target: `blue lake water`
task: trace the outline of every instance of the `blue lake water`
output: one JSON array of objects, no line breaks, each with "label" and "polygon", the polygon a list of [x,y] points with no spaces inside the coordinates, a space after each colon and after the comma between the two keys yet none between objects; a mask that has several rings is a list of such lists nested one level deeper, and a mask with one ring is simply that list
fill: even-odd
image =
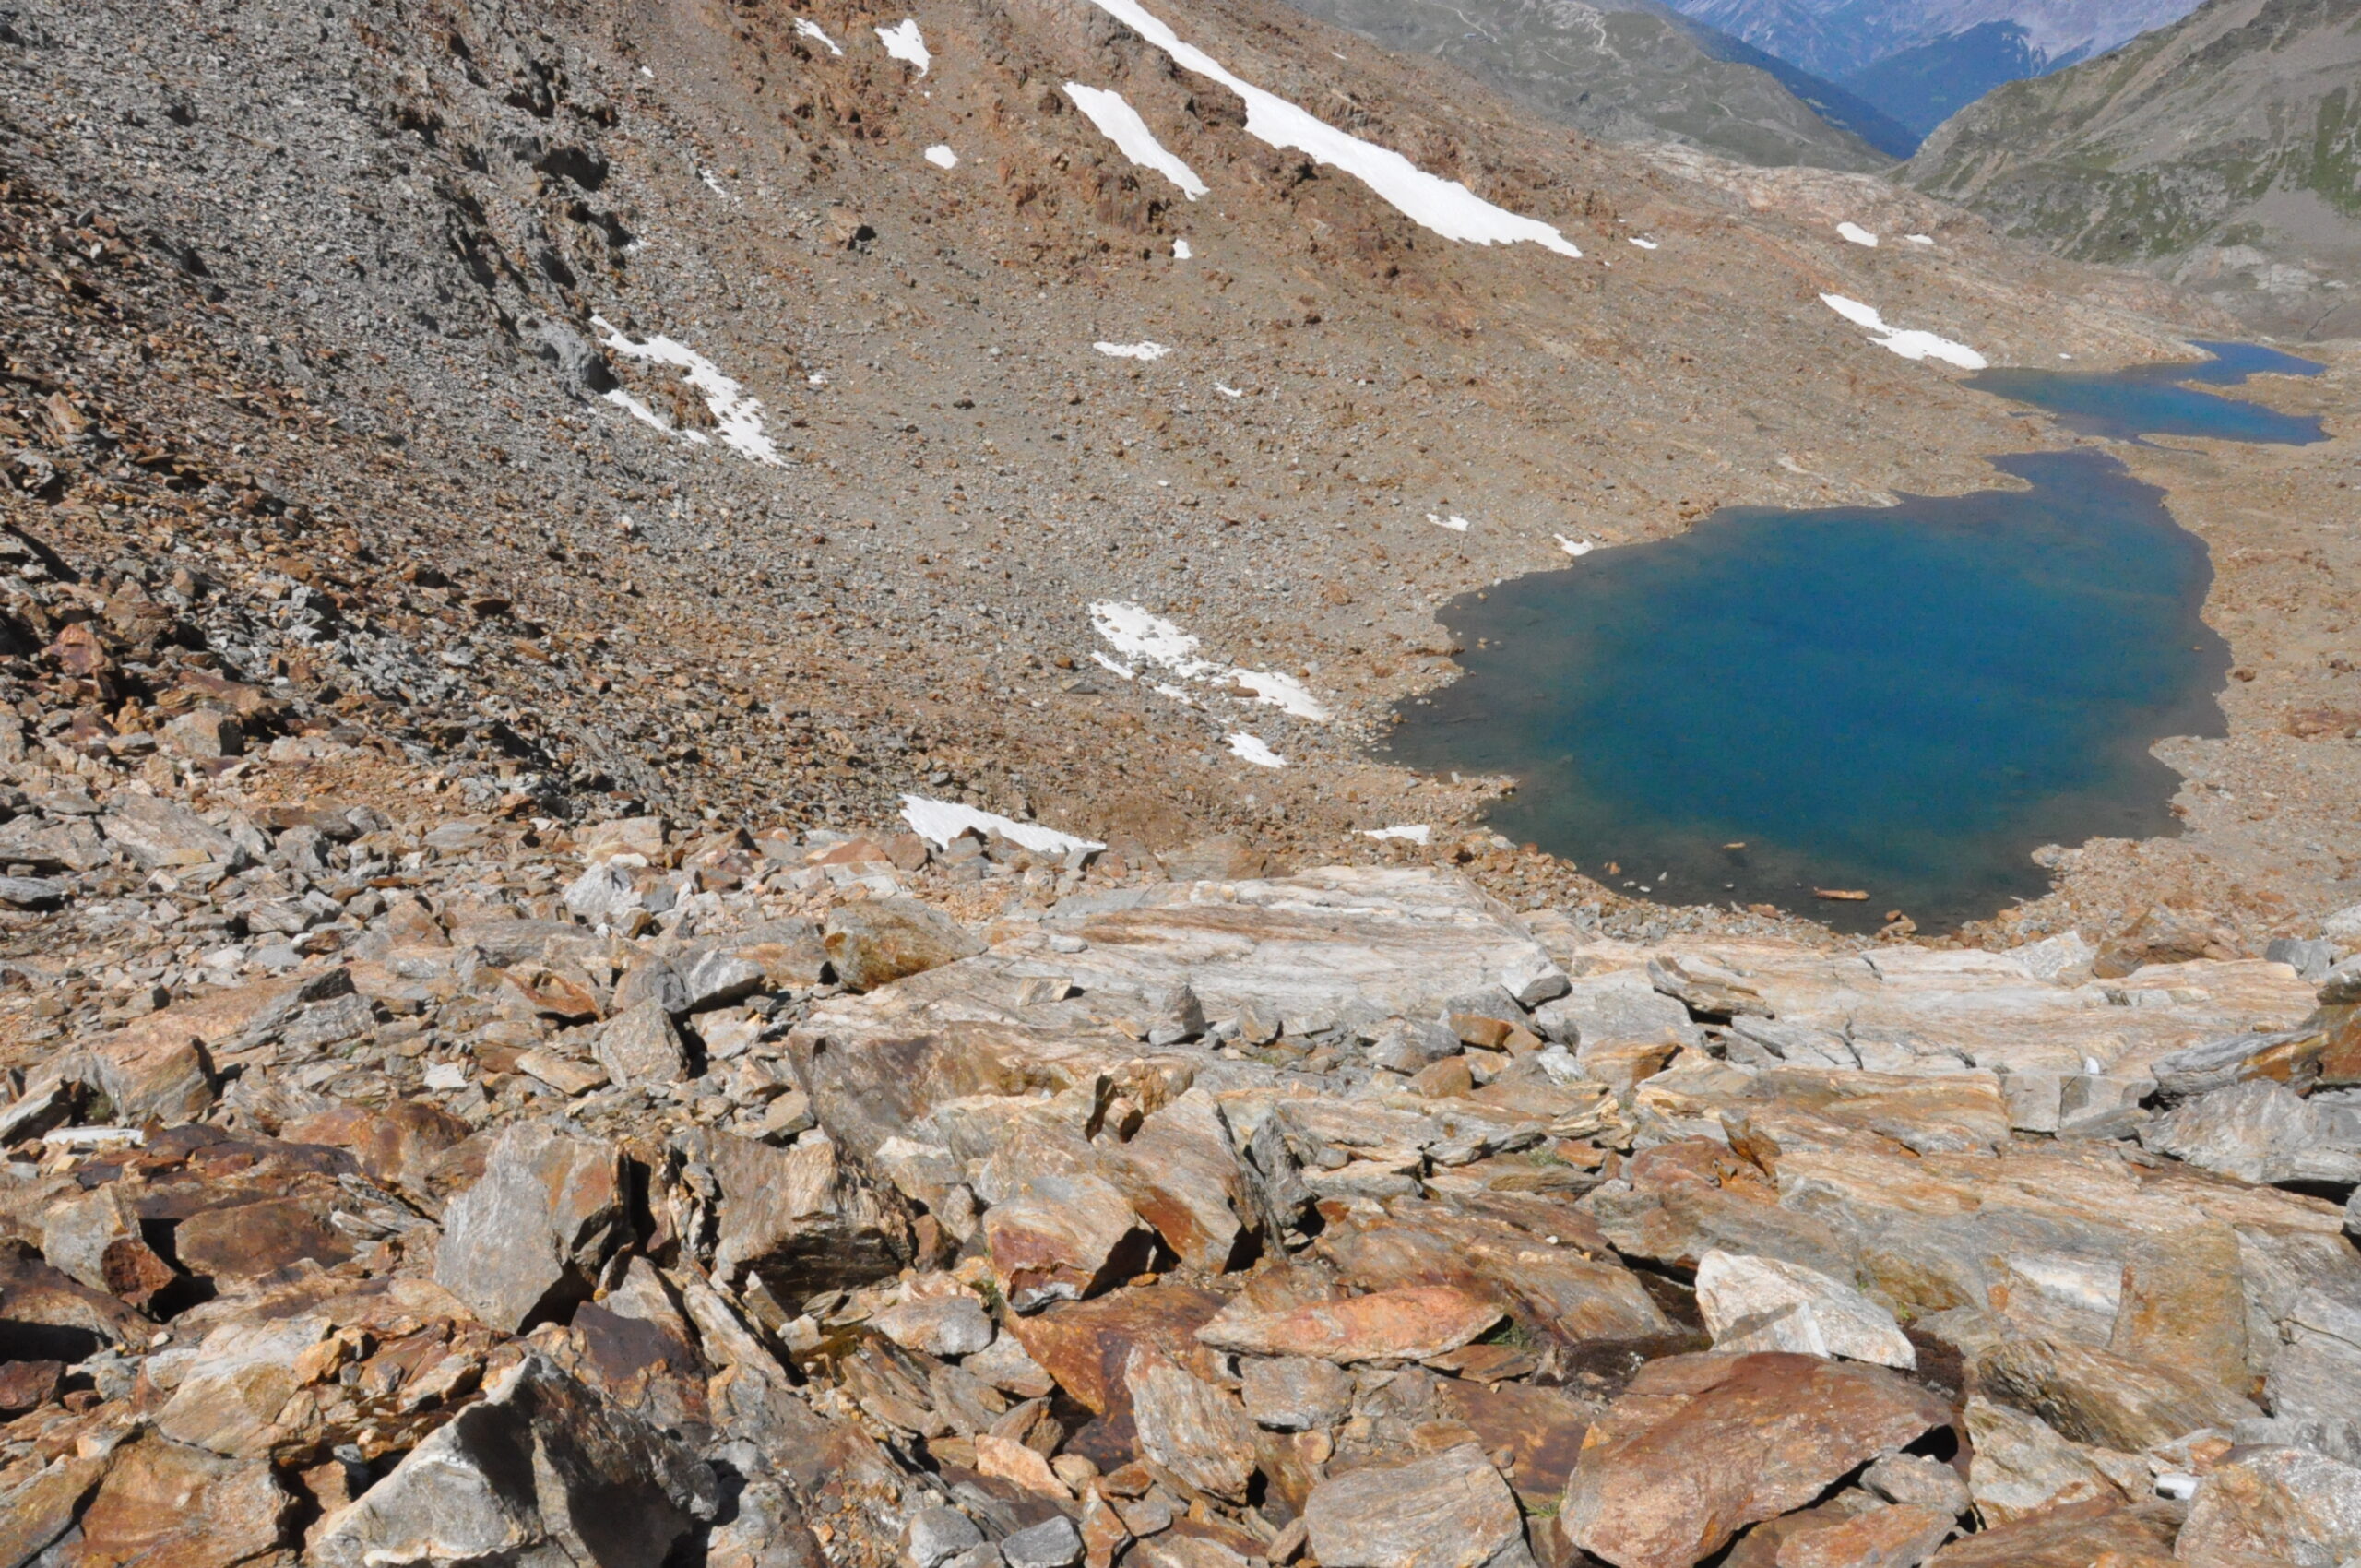
[{"label": "blue lake water", "polygon": [[[1488,814],[1497,830],[1564,857],[1612,885],[1670,902],[1769,902],[1860,930],[1900,909],[1931,931],[1985,916],[2048,885],[2028,856],[2041,844],[2171,834],[2177,775],[2148,754],[2163,736],[2219,734],[2227,647],[2199,617],[2213,572],[2204,544],[2172,520],[2162,496],[2103,452],[2085,450],[1996,458],[2027,486],[1864,509],[1726,508],[1679,538],[1596,552],[1567,569],[1516,579],[1446,605],[1442,615],[1464,646],[1460,681],[1400,707],[1392,759],[1422,768],[1515,775],[1519,787]],[[2317,441],[2319,427],[2258,422],[2268,410],[2138,374],[2114,377],[2006,372],[2024,400],[2082,419],[2117,421],[2128,436],[2173,429],[2249,440]],[[2221,350],[2199,373],[2233,380],[2279,363],[2248,364]],[[1867,892],[1866,902],[1821,900],[1815,889]]]}]

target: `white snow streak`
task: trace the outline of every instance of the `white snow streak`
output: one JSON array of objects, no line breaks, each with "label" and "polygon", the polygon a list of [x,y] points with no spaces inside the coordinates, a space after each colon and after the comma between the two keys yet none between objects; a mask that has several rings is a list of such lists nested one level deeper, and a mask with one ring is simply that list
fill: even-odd
[{"label": "white snow streak", "polygon": [[1421,845],[1430,843],[1431,830],[1429,825],[1404,825],[1363,831],[1363,836],[1377,840],[1403,840]]},{"label": "white snow streak", "polygon": [[1126,681],[1133,681],[1136,677],[1136,670],[1119,661],[1097,650],[1093,650],[1091,657],[1098,665]]},{"label": "white snow streak", "polygon": [[1238,732],[1228,736],[1228,747],[1238,758],[1251,765],[1269,768],[1280,768],[1287,765],[1264,741],[1249,733]]},{"label": "white snow streak", "polygon": [[948,145],[937,144],[926,148],[923,155],[926,160],[937,167],[946,170],[955,168],[959,160],[955,152]]},{"label": "white snow streak", "polygon": [[1874,340],[1880,346],[1912,362],[1936,359],[1971,371],[1987,369],[1988,361],[1974,349],[1925,330],[1893,328],[1885,323],[1876,308],[1840,295],[1823,293],[1821,297],[1830,308],[1851,322],[1879,335]]},{"label": "white snow streak", "polygon": [[1099,352],[1109,356],[1150,362],[1163,358],[1172,351],[1169,347],[1153,341],[1144,341],[1133,344],[1121,344],[1099,340],[1094,346]]},{"label": "white snow streak", "polygon": [[1238,683],[1254,694],[1256,700],[1275,706],[1293,716],[1316,721],[1325,721],[1332,716],[1299,678],[1275,671],[1258,671],[1240,669],[1232,672]]},{"label": "white snow streak", "polygon": [[713,171],[706,169],[700,169],[699,172],[702,183],[711,191],[727,202],[734,203],[737,199],[721,182]]},{"label": "white snow streak", "polygon": [[1223,384],[1216,382],[1216,390],[1222,395],[1231,398],[1241,398],[1246,396],[1244,392]]},{"label": "white snow streak", "polygon": [[[1228,683],[1249,692],[1257,702],[1277,707],[1293,717],[1317,722],[1328,721],[1332,714],[1299,678],[1279,671],[1225,667],[1200,657],[1200,640],[1172,622],[1131,602],[1097,601],[1088,606],[1093,630],[1121,657],[1136,664],[1156,665],[1181,680]],[[1129,680],[1135,670],[1094,649],[1093,657],[1100,665]],[[1158,683],[1151,689],[1193,705],[1194,695],[1177,686]]]},{"label": "white snow streak", "polygon": [[612,388],[604,395],[606,401],[623,409],[638,420],[668,434],[675,434],[671,425],[655,413],[644,403],[620,388]]},{"label": "white snow streak", "polygon": [[1248,107],[1247,133],[1273,146],[1302,151],[1318,161],[1352,174],[1413,220],[1453,240],[1484,244],[1531,242],[1567,256],[1580,257],[1580,250],[1553,226],[1507,211],[1473,195],[1465,185],[1425,172],[1398,152],[1351,136],[1325,124],[1294,104],[1233,76],[1208,54],[1188,43],[1136,0],[1092,0],[1097,6],[1162,50],[1181,68],[1209,77],[1238,94]]},{"label": "white snow streak", "polygon": [[[678,341],[659,335],[636,343],[600,316],[593,315],[591,325],[600,333],[602,346],[625,357],[675,366],[685,372],[683,378],[701,394],[717,421],[721,442],[749,458],[773,467],[785,466],[775,445],[763,428],[761,401],[744,396],[740,383],[725,374],[710,361]],[[685,438],[703,445],[707,439],[699,432],[682,432]],[[660,423],[643,410],[634,410],[635,415]]]},{"label": "white snow streak", "polygon": [[1926,246],[1932,246],[1936,244],[1936,241],[1930,236],[1914,233],[1905,236],[1906,241],[1914,245]]},{"label": "white snow streak", "polygon": [[1173,243],[1173,256],[1177,259],[1184,260],[1192,258],[1193,252],[1188,240],[1184,238],[1176,238]]},{"label": "white snow streak", "polygon": [[1648,251],[1654,251],[1659,248],[1658,243],[1652,240],[1635,237],[1631,237],[1628,243],[1636,247]]},{"label": "white snow streak", "polygon": [[1837,232],[1842,238],[1853,244],[1869,248],[1877,248],[1880,244],[1879,236],[1857,224],[1848,220],[1837,224]]},{"label": "white snow streak", "polygon": [[1448,517],[1430,512],[1426,515],[1430,523],[1453,531],[1464,532],[1467,531],[1470,526],[1469,520],[1462,517],[1454,515]]},{"label": "white snow streak", "polygon": [[946,846],[962,832],[971,830],[987,837],[994,833],[1038,853],[1063,854],[1078,849],[1104,849],[1104,844],[959,803],[940,802],[905,793],[901,816],[915,833],[939,848]]},{"label": "white snow streak", "polygon": [[799,18],[796,21],[794,30],[798,34],[818,40],[833,55],[841,56],[845,51],[818,24],[807,18]]},{"label": "white snow streak", "polygon": [[1596,547],[1593,541],[1573,539],[1562,534],[1553,534],[1557,543],[1569,556],[1578,558],[1587,554]]},{"label": "white snow streak", "polygon": [[886,52],[892,57],[915,65],[921,77],[929,72],[931,57],[915,19],[906,18],[893,29],[878,28],[873,30]]},{"label": "white snow streak", "polygon": [[1208,186],[1185,163],[1163,147],[1135,110],[1118,91],[1093,88],[1071,81],[1064,84],[1064,90],[1094,125],[1118,148],[1133,164],[1160,172],[1192,201],[1208,193]]}]

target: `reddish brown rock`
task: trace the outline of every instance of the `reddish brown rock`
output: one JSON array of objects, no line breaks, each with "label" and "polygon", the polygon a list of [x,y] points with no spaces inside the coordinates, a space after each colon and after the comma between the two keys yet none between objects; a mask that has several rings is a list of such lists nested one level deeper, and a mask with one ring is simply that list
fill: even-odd
[{"label": "reddish brown rock", "polygon": [[1500,1307],[1461,1289],[1442,1286],[1418,1286],[1272,1312],[1236,1303],[1197,1331],[1199,1340],[1223,1349],[1265,1356],[1312,1356],[1333,1360],[1413,1360],[1441,1354],[1465,1345],[1501,1320]]},{"label": "reddish brown rock", "polygon": [[353,1256],[352,1239],[327,1223],[314,1205],[291,1198],[270,1198],[203,1211],[182,1221],[174,1231],[174,1251],[183,1267],[199,1277],[228,1281],[255,1278],[306,1260],[329,1266]]},{"label": "reddish brown rock", "polygon": [[1742,1526],[1800,1507],[1848,1471],[1950,1420],[1950,1408],[1931,1394],[1880,1368],[1777,1352],[1733,1356],[1712,1354],[1670,1357],[1647,1364],[1590,1432],[1565,1494],[1561,1518],[1573,1543],[1623,1568],[1688,1568],[1721,1547]]},{"label": "reddish brown rock", "polygon": [[134,1563],[151,1568],[237,1568],[294,1543],[288,1530],[295,1498],[281,1486],[267,1460],[229,1458],[149,1433],[124,1446],[80,1518],[81,1539],[72,1562],[92,1566]]},{"label": "reddish brown rock", "polygon": [[1081,1405],[1100,1415],[1128,1418],[1130,1396],[1126,1376],[1127,1359],[1134,1346],[1149,1346],[1179,1360],[1197,1349],[1193,1332],[1222,1309],[1223,1299],[1201,1288],[1168,1280],[1150,1287],[1124,1289],[1095,1300],[1053,1305],[1039,1313],[1010,1320],[1008,1329],[1038,1364]]},{"label": "reddish brown rock", "polygon": [[842,905],[830,912],[825,930],[824,945],[839,981],[851,991],[862,992],[984,951],[982,943],[946,915],[912,900],[893,898]]},{"label": "reddish brown rock", "polygon": [[1012,1201],[993,1206],[984,1217],[984,1233],[1001,1290],[1011,1306],[1021,1313],[1035,1311],[1053,1301],[1076,1301],[1139,1271],[1147,1261],[1149,1235],[1121,1192],[1103,1178],[1081,1173],[1071,1175],[1041,1175],[1026,1182]]},{"label": "reddish brown rock", "polygon": [[2130,1508],[2099,1500],[2049,1510],[1956,1540],[1929,1559],[1929,1568],[2093,1568],[2103,1563],[2111,1568],[2142,1568],[2173,1560],[2176,1526],[2170,1511],[2155,1505]]},{"label": "reddish brown rock", "polygon": [[1981,1353],[1975,1363],[1978,1389],[1995,1401],[2035,1413],[2070,1441],[2134,1452],[2202,1427],[2230,1427],[2261,1413],[2250,1400],[2173,1365],[2123,1356],[2059,1339],[2018,1338],[2002,1341]]},{"label": "reddish brown rock", "polygon": [[1955,1516],[1920,1505],[1902,1504],[1869,1511],[1823,1529],[1798,1534],[1782,1544],[1775,1557],[1776,1568],[1919,1568],[1952,1532],[1956,1525]]}]

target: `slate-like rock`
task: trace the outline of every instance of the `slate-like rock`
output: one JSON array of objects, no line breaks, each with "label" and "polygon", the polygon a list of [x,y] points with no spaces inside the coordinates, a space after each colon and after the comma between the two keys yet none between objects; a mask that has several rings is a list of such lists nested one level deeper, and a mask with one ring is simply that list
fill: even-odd
[{"label": "slate-like rock", "polygon": [[1845,1283],[1798,1265],[1716,1250],[1700,1260],[1696,1279],[1697,1301],[1716,1349],[1729,1351],[1780,1350],[1865,1361],[1906,1369],[1916,1367],[1916,1352],[1891,1313]]},{"label": "slate-like rock", "polygon": [[1342,1419],[1350,1406],[1354,1391],[1353,1378],[1335,1363],[1313,1357],[1241,1357],[1239,1365],[1245,1410],[1257,1424],[1275,1430],[1292,1431],[1326,1429]]},{"label": "slate-like rock", "polygon": [[956,1295],[924,1298],[895,1305],[871,1318],[871,1327],[904,1348],[940,1358],[959,1358],[981,1351],[992,1343],[995,1330],[979,1299],[964,1291]]},{"label": "slate-like rock", "polygon": [[1949,1408],[1930,1393],[1880,1368],[1781,1353],[1675,1356],[1647,1363],[1591,1431],[1567,1488],[1560,1520],[1572,1542],[1623,1568],[1687,1568],[1717,1550],[1745,1526],[1800,1507],[1846,1472],[1950,1420]]},{"label": "slate-like rock", "polygon": [[983,1231],[1000,1289],[1008,1303],[1020,1313],[1035,1311],[1053,1301],[1076,1301],[1139,1271],[1147,1261],[1149,1235],[1121,1192],[1103,1178],[1089,1174],[1043,1175],[1026,1182],[1012,1201],[993,1206],[984,1217]]},{"label": "slate-like rock", "polygon": [[1258,1311],[1242,1299],[1196,1332],[1199,1340],[1223,1349],[1262,1356],[1311,1356],[1341,1362],[1380,1360],[1418,1360],[1459,1348],[1498,1323],[1502,1315],[1499,1306],[1461,1289],[1445,1286],[1415,1286],[1275,1311]]},{"label": "slate-like rock", "polygon": [[1235,1396],[1208,1383],[1157,1350],[1136,1347],[1127,1358],[1124,1374],[1141,1455],[1198,1490],[1233,1502],[1243,1502],[1255,1469],[1257,1451],[1253,1426]]},{"label": "slate-like rock", "polygon": [[881,899],[836,906],[830,913],[824,930],[824,944],[837,980],[852,992],[866,992],[984,951],[982,943],[945,914],[908,899]]},{"label": "slate-like rock", "polygon": [[2296,1568],[2335,1568],[2361,1556],[2361,1469],[2296,1446],[2239,1448],[2203,1479],[2177,1543],[2177,1556],[2201,1563],[2211,1556],[2234,1559],[2240,1555],[2294,1564]]},{"label": "slate-like rock", "polygon": [[596,1028],[591,1039],[591,1049],[615,1085],[627,1087],[682,1082],[691,1075],[686,1048],[665,1001],[652,997],[615,1015]]},{"label": "slate-like rock", "polygon": [[2097,1501],[2118,1505],[2127,1500],[2106,1474],[2039,1417],[1996,1404],[1979,1395],[1968,1398],[1964,1419],[1972,1449],[1967,1487],[1979,1518],[1987,1528],[2059,1506]]},{"label": "slate-like rock", "polygon": [[682,1141],[713,1173],[720,1191],[718,1237],[712,1265],[716,1276],[733,1280],[748,1269],[759,1276],[777,1299],[793,1303],[821,1289],[860,1287],[894,1273],[910,1255],[909,1217],[895,1191],[860,1179],[845,1164],[831,1139],[807,1134],[788,1149],[748,1139],[707,1134]]},{"label": "slate-like rock", "polygon": [[601,1568],[658,1568],[684,1536],[719,1511],[718,1489],[712,1469],[684,1447],[534,1354],[528,1355],[455,1418],[431,1434],[357,1501],[322,1523],[310,1554],[320,1568],[375,1568],[389,1563],[444,1568],[487,1562],[597,1564]]},{"label": "slate-like rock", "polygon": [[2127,1568],[2143,1568],[2173,1559],[2176,1522],[2170,1510],[2159,1507],[2128,1507],[2113,1503],[2099,1501],[2057,1507],[1954,1541],[1929,1559],[1929,1568],[2095,1568],[2101,1564],[2123,1564]]},{"label": "slate-like rock", "polygon": [[2249,1400],[2173,1366],[2125,1357],[2062,1339],[2025,1337],[2004,1339],[1981,1352],[1975,1365],[1978,1388],[1993,1400],[2037,1414],[2069,1440],[2133,1453],[2205,1426],[2227,1428],[2260,1413]]},{"label": "slate-like rock", "polygon": [[1913,1503],[1869,1510],[1825,1528],[1800,1533],[1781,1543],[1775,1557],[1775,1568],[1919,1568],[1956,1528],[1955,1515]]},{"label": "slate-like rock", "polygon": [[492,1146],[482,1178],[447,1205],[434,1278],[468,1304],[485,1323],[509,1332],[587,1297],[600,1263],[629,1233],[629,1194],[621,1156],[613,1146],[575,1137],[545,1123],[516,1123],[502,1133]]},{"label": "slate-like rock", "polygon": [[1464,1443],[1426,1458],[1398,1465],[1376,1464],[1323,1481],[1311,1491],[1303,1513],[1311,1553],[1324,1568],[1477,1568],[1493,1562],[1525,1561],[1523,1522],[1514,1495],[1478,1446]]},{"label": "slate-like rock", "polygon": [[280,1482],[268,1461],[258,1457],[231,1458],[147,1432],[114,1452],[104,1479],[80,1515],[80,1542],[69,1561],[87,1564],[153,1563],[176,1568],[235,1568],[263,1560],[291,1544],[290,1528],[298,1501]]}]

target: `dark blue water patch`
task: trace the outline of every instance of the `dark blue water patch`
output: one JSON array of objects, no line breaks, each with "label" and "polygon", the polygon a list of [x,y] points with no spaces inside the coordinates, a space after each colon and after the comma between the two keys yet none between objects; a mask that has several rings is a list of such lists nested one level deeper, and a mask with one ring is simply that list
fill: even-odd
[{"label": "dark blue water patch", "polygon": [[[2228,670],[2227,647],[2199,617],[2212,572],[2204,544],[2177,526],[2153,489],[2104,453],[2083,451],[1996,459],[2030,488],[1825,511],[1726,508],[1679,538],[1599,552],[1566,569],[1515,579],[1446,605],[1442,616],[1465,647],[1458,683],[1401,706],[1391,754],[1412,767],[1514,775],[1520,786],[1488,814],[1496,829],[1572,861],[1609,885],[1668,902],[1768,902],[1862,930],[1899,909],[1932,931],[1986,916],[2048,886],[2029,854],[2042,844],[2172,834],[2177,774],[2148,754],[2161,737],[2224,733],[2215,693]],[[1817,901],[1815,889],[1868,892],[1862,903]]]},{"label": "dark blue water patch", "polygon": [[2253,402],[2217,396],[2202,386],[2237,385],[2257,374],[2318,375],[2322,365],[2258,345],[2198,340],[2194,345],[2213,357],[2202,362],[2151,365],[2108,373],[2077,373],[2008,368],[1983,372],[1966,381],[1969,386],[2043,409],[2078,433],[2132,442],[2150,434],[2201,436],[2260,444],[2308,445],[2326,439],[2319,419],[2285,414]]}]

